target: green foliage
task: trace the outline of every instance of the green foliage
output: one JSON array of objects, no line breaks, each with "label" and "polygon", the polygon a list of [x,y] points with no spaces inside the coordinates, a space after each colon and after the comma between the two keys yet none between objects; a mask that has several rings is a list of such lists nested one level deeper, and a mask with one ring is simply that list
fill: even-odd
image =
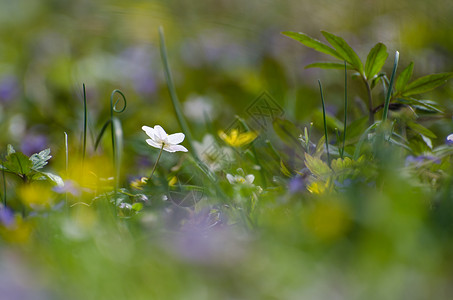
[{"label": "green foliage", "polygon": [[41,169],[47,164],[49,159],[51,158],[50,153],[50,149],[46,149],[38,153],[33,154],[29,157],[21,152],[16,152],[12,145],[7,145],[7,155],[4,161],[1,162],[0,168],[6,172],[11,173],[16,175],[26,182],[32,180],[47,180],[55,184],[60,186],[64,185],[63,180],[57,175],[51,173],[39,171]]},{"label": "green foliage", "polygon": [[366,78],[371,79],[375,77],[381,70],[385,63],[388,57],[387,48],[383,43],[378,43],[372,48],[367,57],[367,60],[365,66],[365,74]]}]

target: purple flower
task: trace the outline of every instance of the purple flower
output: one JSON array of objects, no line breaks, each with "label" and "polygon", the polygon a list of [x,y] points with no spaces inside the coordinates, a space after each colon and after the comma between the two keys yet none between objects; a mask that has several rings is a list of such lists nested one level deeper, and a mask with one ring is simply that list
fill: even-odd
[{"label": "purple flower", "polygon": [[56,192],[61,194],[65,193],[69,193],[73,195],[74,196],[79,196],[81,193],[80,189],[76,184],[75,182],[71,180],[66,180],[68,181],[65,181],[64,185],[60,186],[54,186],[52,190]]},{"label": "purple flower", "polygon": [[14,216],[13,211],[6,207],[2,206],[0,206],[0,224],[5,225],[3,226],[9,227],[13,225],[14,223]]},{"label": "purple flower", "polygon": [[48,140],[46,136],[41,134],[27,134],[23,139],[23,140],[21,144],[21,149],[24,154],[28,156],[41,151],[46,148],[47,148]]},{"label": "purple flower", "polygon": [[19,92],[17,79],[13,76],[6,76],[0,80],[0,102],[8,103],[16,98]]},{"label": "purple flower", "polygon": [[428,155],[422,155],[416,156],[410,155],[406,157],[405,165],[407,166],[411,164],[414,164],[418,166],[420,165],[427,160],[429,160],[437,164],[439,164],[441,163],[440,159],[434,156]]}]

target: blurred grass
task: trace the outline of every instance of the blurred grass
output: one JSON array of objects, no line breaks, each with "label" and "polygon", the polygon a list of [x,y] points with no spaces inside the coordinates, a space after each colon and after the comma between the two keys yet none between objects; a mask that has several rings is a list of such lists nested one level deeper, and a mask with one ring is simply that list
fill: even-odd
[{"label": "blurred grass", "polygon": [[[276,1],[183,1],[58,1],[0,0],[0,150],[10,143],[29,153],[50,147],[54,156],[49,166],[64,175],[65,163],[64,131],[69,135],[69,163],[76,174],[94,182],[93,176],[78,172],[83,128],[82,82],[86,83],[89,112],[88,156],[96,157],[93,149],[94,137],[109,116],[108,97],[113,89],[122,89],[128,100],[128,108],[121,116],[124,138],[123,186],[131,177],[146,175],[157,155],[143,143],[142,125],[163,124],[168,132],[180,132],[169,98],[158,49],[158,26],[165,28],[168,53],[177,90],[195,139],[200,141],[209,130],[201,110],[208,110],[212,129],[226,129],[264,91],[268,91],[285,112],[286,117],[301,127],[314,120],[320,136],[319,95],[316,80],[321,77],[328,98],[327,111],[341,119],[343,100],[343,71],[304,70],[304,66],[323,57],[282,36],[280,32],[286,30],[302,31],[321,40],[320,29],[341,35],[352,44],[362,59],[370,47],[380,40],[387,45],[390,53],[400,51],[402,69],[415,60],[414,79],[421,74],[449,71],[453,69],[453,3],[447,0],[425,1]],[[448,299],[451,294],[451,192],[448,186],[441,196],[396,172],[389,172],[379,193],[371,186],[358,187],[341,196],[289,195],[278,189],[268,191],[260,198],[254,235],[238,225],[231,230],[215,231],[208,236],[185,236],[167,229],[191,213],[184,209],[149,211],[140,218],[114,222],[101,203],[98,207],[74,206],[68,217],[50,210],[48,217],[20,220],[14,232],[0,234],[17,238],[0,242],[0,286],[0,298],[11,299],[337,299]],[[447,107],[447,118],[429,123],[440,138],[452,131],[451,117],[453,90],[450,82],[443,88],[425,95]],[[351,121],[364,114],[356,100],[364,95],[360,82],[351,78],[348,89]],[[106,154],[93,163],[106,179],[112,173],[109,141],[103,141],[97,155]],[[162,177],[173,175],[170,167],[184,164],[179,157],[166,156],[161,168]],[[14,199],[17,183],[8,181],[9,199]],[[297,160],[297,148],[282,154]],[[270,161],[263,159],[269,169],[275,168]],[[247,165],[243,156],[237,166]],[[150,200],[158,203],[159,193]],[[402,160],[397,156],[390,164]],[[443,208],[435,211],[431,205]]]}]

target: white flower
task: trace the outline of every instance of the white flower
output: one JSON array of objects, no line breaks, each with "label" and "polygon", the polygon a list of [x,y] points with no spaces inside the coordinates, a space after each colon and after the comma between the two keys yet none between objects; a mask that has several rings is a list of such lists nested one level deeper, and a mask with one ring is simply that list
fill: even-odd
[{"label": "white flower", "polygon": [[452,143],[453,145],[453,134],[449,134],[446,139],[446,143],[451,145]]},{"label": "white flower", "polygon": [[142,126],[142,130],[151,138],[146,140],[147,143],[155,148],[162,149],[169,152],[181,151],[185,152],[189,151],[183,146],[178,144],[184,140],[185,136],[183,133],[177,133],[168,135],[162,127],[157,124],[154,128],[147,126]]},{"label": "white flower", "polygon": [[201,142],[194,141],[194,149],[197,154],[210,170],[214,172],[221,170],[228,164],[232,162],[233,150],[227,147],[220,147],[217,143],[212,135],[206,134]]},{"label": "white flower", "polygon": [[243,184],[248,184],[252,185],[255,178],[256,177],[252,174],[247,175],[244,177],[239,175],[235,175],[227,174],[226,177],[230,183],[231,184],[238,184],[236,183]]}]

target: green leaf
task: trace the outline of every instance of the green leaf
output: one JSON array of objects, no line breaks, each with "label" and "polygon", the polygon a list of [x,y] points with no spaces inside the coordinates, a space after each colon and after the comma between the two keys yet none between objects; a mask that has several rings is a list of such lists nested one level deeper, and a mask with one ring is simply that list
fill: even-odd
[{"label": "green leaf", "polygon": [[9,155],[16,152],[14,149],[12,145],[8,144],[7,147],[7,155]]},{"label": "green leaf", "polygon": [[367,56],[367,60],[365,66],[365,74],[367,79],[370,79],[377,75],[384,65],[387,58],[388,57],[387,48],[383,43],[377,43],[371,50]]},{"label": "green leaf", "polygon": [[397,101],[401,103],[410,105],[412,107],[426,112],[437,113],[444,113],[444,112],[441,108],[436,102],[429,100],[420,100],[412,98],[398,98]]},{"label": "green leaf", "polygon": [[306,46],[315,50],[322,53],[330,55],[338,59],[343,60],[344,60],[342,56],[334,49],[316,39],[313,38],[301,32],[286,31],[281,33],[283,34],[297,41],[298,41]]},{"label": "green leaf", "polygon": [[437,137],[433,132],[421,125],[417,123],[410,121],[411,122],[407,122],[407,126],[413,130],[427,137],[432,138],[437,138]]},{"label": "green leaf", "polygon": [[37,153],[33,154],[29,159],[31,160],[33,164],[32,167],[33,170],[38,170],[44,167],[48,162],[47,162],[52,156],[48,155],[50,154],[50,150],[49,148]]},{"label": "green leaf", "polygon": [[280,160],[280,169],[283,174],[288,177],[291,177],[292,175],[291,173],[286,166],[283,161],[284,160]]},{"label": "green leaf", "polygon": [[[27,175],[31,172],[31,168],[33,164],[31,160],[26,155],[21,152],[15,152],[13,148],[8,147],[8,154],[9,153],[6,157],[4,162],[3,163],[4,171],[14,173],[20,176]],[[11,149],[12,149],[13,152],[9,151]]]},{"label": "green leaf", "polygon": [[143,204],[139,202],[136,202],[138,203],[134,203],[132,206],[132,209],[137,212],[141,211],[143,208]]},{"label": "green leaf", "polygon": [[397,79],[395,87],[396,91],[400,91],[404,90],[407,84],[412,76],[414,64],[412,61],[400,74]]},{"label": "green leaf", "polygon": [[401,91],[402,96],[407,96],[424,93],[433,89],[445,83],[449,79],[453,77],[452,71],[447,73],[432,74],[417,79],[406,86],[403,91]]},{"label": "green leaf", "polygon": [[352,48],[348,45],[344,39],[335,35],[325,31],[321,31],[324,36],[327,40],[337,51],[341,56],[343,60],[345,60],[353,66],[355,70],[357,70],[362,76],[364,73],[363,65],[358,56]]},{"label": "green leaf", "polygon": [[64,186],[64,182],[62,178],[59,176],[52,173],[46,172],[40,172],[38,173],[44,175],[48,179],[53,182],[58,186]]},{"label": "green leaf", "polygon": [[[305,66],[304,68],[306,69],[311,68],[333,69],[344,69],[344,63],[330,62],[316,62]],[[347,65],[347,69],[352,70],[353,70],[353,67],[351,65]]]},{"label": "green leaf", "polygon": [[305,153],[305,164],[312,174],[319,178],[326,178],[332,174],[332,171],[325,162],[318,158],[312,156],[307,153]]}]

